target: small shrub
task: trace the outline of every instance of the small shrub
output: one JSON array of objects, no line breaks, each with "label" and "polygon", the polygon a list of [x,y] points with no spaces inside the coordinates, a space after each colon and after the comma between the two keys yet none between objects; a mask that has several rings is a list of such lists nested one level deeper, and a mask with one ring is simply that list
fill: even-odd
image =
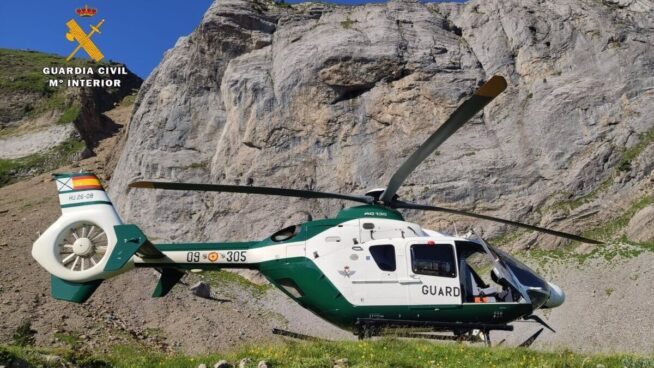
[{"label": "small shrub", "polygon": [[32,323],[30,319],[25,319],[21,324],[16,330],[13,335],[12,339],[14,344],[20,346],[29,346],[34,344],[34,336],[37,332],[30,327]]},{"label": "small shrub", "polygon": [[358,22],[358,21],[350,19],[349,16],[346,19],[346,20],[340,22],[340,23],[343,28],[348,29],[352,28],[353,24]]}]

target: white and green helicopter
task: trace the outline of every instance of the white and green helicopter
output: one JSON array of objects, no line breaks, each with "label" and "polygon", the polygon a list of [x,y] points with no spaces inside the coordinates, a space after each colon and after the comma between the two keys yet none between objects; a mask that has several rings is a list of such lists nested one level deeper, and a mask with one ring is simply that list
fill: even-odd
[{"label": "white and green helicopter", "polygon": [[[210,243],[152,244],[136,225],[123,224],[97,177],[90,173],[55,174],[62,214],[33,244],[32,256],[51,274],[53,298],[84,303],[104,280],[135,267],[150,267],[160,270],[161,276],[152,297],[165,296],[189,269],[248,268],[258,270],[276,287],[305,308],[334,324],[353,331],[361,338],[375,336],[390,328],[397,327],[455,333],[449,338],[472,339],[473,332],[489,343],[488,335],[491,330],[512,330],[511,322],[529,318],[550,328],[533,313],[540,308],[553,308],[561,305],[565,298],[563,291],[508,254],[488,244],[479,237],[445,235],[405,220],[398,209],[437,211],[498,222],[583,242],[601,244],[595,240],[504,219],[452,209],[400,201],[395,193],[418,165],[464,124],[506,88],[505,78],[494,76],[458,107],[446,121],[395,172],[386,188],[369,191],[366,195],[344,194],[268,187],[140,181],[129,184],[133,188],[227,192],[354,201],[362,204],[341,210],[335,218],[316,220],[285,228],[260,241]],[[475,269],[481,259],[489,265],[484,279]],[[443,335],[435,335],[431,338],[448,338]]]}]

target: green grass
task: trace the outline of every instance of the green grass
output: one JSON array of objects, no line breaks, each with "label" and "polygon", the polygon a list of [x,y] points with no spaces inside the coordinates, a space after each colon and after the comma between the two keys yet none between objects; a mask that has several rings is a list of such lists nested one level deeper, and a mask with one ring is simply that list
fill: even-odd
[{"label": "green grass", "polygon": [[[630,241],[622,235],[631,218],[640,210],[650,205],[654,204],[654,195],[647,195],[637,200],[630,205],[628,209],[619,216],[599,226],[589,230],[583,233],[583,236],[605,241],[619,240],[626,241]],[[648,250],[654,251],[654,247]]]},{"label": "green grass", "polygon": [[73,346],[80,342],[80,339],[79,334],[73,333],[67,332],[69,333],[63,332],[58,332],[54,334],[54,337],[63,342],[66,344]]},{"label": "green grass", "polygon": [[90,60],[75,58],[68,62],[65,61],[65,57],[41,52],[9,49],[0,48],[0,90],[4,89],[14,92],[30,92],[35,93],[48,94],[54,91],[47,85],[47,80],[57,78],[59,79],[63,77],[59,75],[46,75],[42,72],[44,67],[62,66],[67,67],[87,67],[110,64],[107,62],[96,63]]},{"label": "green grass", "polygon": [[59,118],[57,122],[57,124],[67,124],[71,123],[77,119],[81,111],[81,107],[78,105],[72,105],[67,108]]},{"label": "green grass", "polygon": [[514,230],[507,232],[499,236],[488,240],[491,245],[495,245],[501,247],[509,244],[516,240],[528,232],[528,230],[518,228]]},{"label": "green grass", "polygon": [[44,67],[91,67],[101,65],[110,65],[109,61],[97,63],[86,59],[73,59],[67,63],[64,56],[32,51],[5,49],[0,48],[0,96],[28,95],[33,96],[23,102],[21,106],[16,106],[13,111],[20,112],[22,116],[35,117],[47,111],[57,110],[64,111],[67,107],[66,98],[64,94],[66,89],[50,87],[48,83],[49,79],[59,79],[66,80],[74,77],[67,75],[47,75],[43,73]]},{"label": "green grass", "polygon": [[565,210],[569,212],[585,204],[589,203],[593,201],[602,193],[609,189],[613,181],[614,176],[612,175],[606,179],[596,188],[590,192],[586,194],[574,199],[561,201],[557,203],[552,206],[553,209],[561,209]]},{"label": "green grass", "polygon": [[627,238],[624,231],[632,217],[640,210],[654,203],[654,195],[647,195],[635,201],[619,216],[580,234],[585,237],[605,242],[605,244],[597,245],[585,252],[579,252],[577,248],[581,246],[580,242],[575,241],[553,250],[547,250],[536,248],[514,254],[526,263],[533,264],[539,272],[546,270],[557,264],[566,264],[571,261],[575,261],[579,266],[592,259],[602,259],[607,262],[619,258],[626,259],[636,257],[647,251],[654,252],[654,243],[638,243]]},{"label": "green grass", "polygon": [[28,346],[33,344],[35,339],[34,336],[36,333],[36,331],[32,329],[31,320],[28,319],[23,321],[15,331],[12,337],[13,342],[18,346]]},{"label": "green grass", "polygon": [[45,172],[54,169],[70,162],[73,156],[82,151],[85,147],[85,142],[71,139],[43,153],[37,153],[24,157],[16,159],[0,159],[0,187],[13,183],[20,176],[27,175],[31,176]]},{"label": "green grass", "polygon": [[584,367],[654,367],[654,359],[624,354],[598,355],[578,354],[567,351],[543,352],[521,348],[494,347],[490,348],[451,344],[442,344],[425,341],[413,341],[393,339],[383,339],[371,341],[322,342],[307,342],[289,341],[282,343],[266,343],[248,346],[223,354],[216,354],[191,357],[177,354],[169,355],[134,346],[117,346],[107,355],[95,356],[66,349],[45,349],[23,348],[11,346],[0,347],[0,364],[23,361],[34,366],[45,363],[44,354],[57,355],[79,366],[96,367],[185,367],[194,368],[201,364],[212,366],[222,358],[235,365],[242,359],[247,357],[253,361],[246,367],[256,367],[259,360],[266,360],[270,366],[292,368],[333,367],[336,360],[346,358],[351,368],[364,367],[369,368],[386,367],[405,368],[424,367],[486,367],[490,368],[499,367],[515,368],[536,367],[559,367],[563,368]]},{"label": "green grass", "polygon": [[646,147],[654,142],[654,127],[648,131],[639,135],[639,143],[630,148],[624,150],[622,153],[619,161],[615,168],[615,172],[607,178],[595,189],[589,193],[573,199],[559,202],[551,206],[551,208],[567,210],[568,212],[577,208],[584,204],[594,201],[598,195],[604,192],[610,188],[612,183],[618,172],[631,170],[631,165],[632,161],[642,154]]},{"label": "green grass", "polygon": [[261,295],[270,289],[271,285],[266,284],[264,285],[260,285],[253,283],[242,276],[233,272],[220,270],[218,271],[204,271],[199,276],[212,286],[224,286],[225,284],[232,285],[236,285],[237,287],[246,289],[252,292],[256,295]]},{"label": "green grass", "polygon": [[618,170],[623,171],[629,171],[631,168],[631,162],[641,154],[646,147],[654,141],[654,127],[648,131],[639,135],[639,143],[630,148],[626,149],[623,153],[620,161],[617,166]]}]

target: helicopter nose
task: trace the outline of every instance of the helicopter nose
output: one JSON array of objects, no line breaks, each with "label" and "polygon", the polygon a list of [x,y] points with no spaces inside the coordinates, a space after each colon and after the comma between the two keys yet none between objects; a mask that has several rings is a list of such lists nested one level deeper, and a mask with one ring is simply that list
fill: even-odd
[{"label": "helicopter nose", "polygon": [[552,283],[548,282],[550,293],[549,299],[547,301],[543,306],[545,308],[554,308],[562,305],[565,300],[565,294],[563,290],[558,286]]}]

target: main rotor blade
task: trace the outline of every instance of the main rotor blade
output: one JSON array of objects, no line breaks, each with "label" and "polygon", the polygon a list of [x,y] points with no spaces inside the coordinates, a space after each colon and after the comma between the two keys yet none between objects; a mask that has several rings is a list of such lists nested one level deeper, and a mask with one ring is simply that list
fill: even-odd
[{"label": "main rotor blade", "polygon": [[505,224],[524,228],[564,238],[592,244],[603,244],[605,243],[595,240],[586,238],[572,234],[526,224],[518,222],[495,217],[484,215],[453,209],[434,206],[423,205],[398,201],[392,203],[392,208],[397,208],[412,209],[442,212],[476,218],[497,222]]},{"label": "main rotor blade", "polygon": [[389,182],[388,186],[382,194],[380,200],[385,203],[390,203],[399,188],[409,175],[413,172],[416,167],[430,155],[446,140],[477,113],[481,110],[506,88],[507,84],[504,78],[500,76],[494,76],[483,85],[468,99],[461,104],[449,117],[400,167],[394,174]]},{"label": "main rotor blade", "polygon": [[305,190],[252,186],[231,185],[188,183],[165,182],[145,181],[137,181],[129,184],[129,187],[136,188],[175,190],[194,191],[217,192],[245,193],[250,194],[272,195],[305,198],[329,198],[354,201],[368,204],[374,201],[373,197],[365,196],[353,195]]}]

